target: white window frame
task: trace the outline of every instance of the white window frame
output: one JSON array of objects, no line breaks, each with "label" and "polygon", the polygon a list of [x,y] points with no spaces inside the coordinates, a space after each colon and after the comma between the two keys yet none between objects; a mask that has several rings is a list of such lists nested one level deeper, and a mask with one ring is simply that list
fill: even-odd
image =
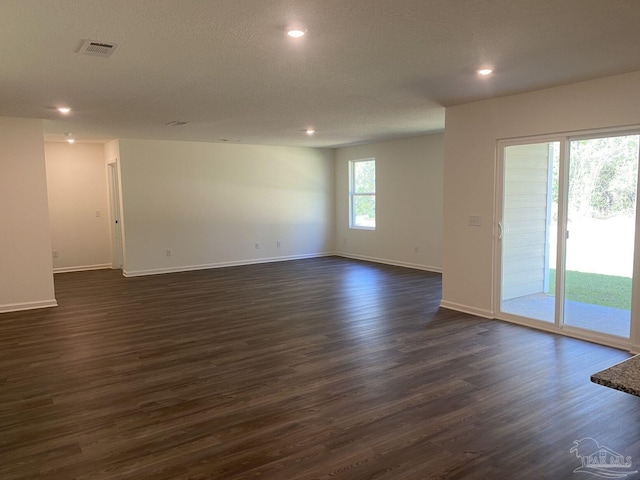
[{"label": "white window frame", "polygon": [[[376,193],[375,190],[375,185],[377,182],[377,177],[374,183],[374,192],[365,192],[355,193],[355,164],[362,162],[374,162],[374,168],[375,166],[375,158],[366,158],[364,159],[353,160],[349,161],[349,229],[371,230],[375,230],[376,226],[359,225],[356,223],[354,203],[356,198],[361,197],[373,197],[375,202]],[[376,216],[374,216],[374,222],[376,222]]]}]

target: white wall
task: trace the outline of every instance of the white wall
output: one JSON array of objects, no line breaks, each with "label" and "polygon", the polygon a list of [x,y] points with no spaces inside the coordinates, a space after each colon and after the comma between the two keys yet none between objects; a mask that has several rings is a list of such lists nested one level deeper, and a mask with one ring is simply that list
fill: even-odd
[{"label": "white wall", "polygon": [[[127,276],[312,256],[331,253],[334,247],[334,151],[303,148],[119,139],[125,250],[124,271]],[[166,249],[171,249],[173,256],[166,256]],[[261,249],[254,248],[257,241]]]},{"label": "white wall", "polygon": [[[336,250],[340,255],[440,272],[441,268],[443,193],[444,134],[435,134],[359,146],[340,148],[336,150]],[[349,229],[349,160],[376,158],[376,230]]]},{"label": "white wall", "polygon": [[46,172],[45,167],[42,122],[37,120],[0,117],[0,312],[51,306],[55,305],[47,199]]},{"label": "white wall", "polygon": [[[443,275],[443,306],[487,316],[494,317],[493,291],[495,280],[494,236],[495,232],[494,201],[496,157],[496,143],[498,139],[621,126],[640,125],[640,72],[631,73],[524,94],[451,107],[446,110],[444,186]],[[467,226],[469,214],[481,214],[482,227]],[[635,344],[640,346],[640,339],[636,335]],[[636,252],[640,251],[637,243]]]},{"label": "white wall", "polygon": [[76,144],[45,142],[45,152],[52,245],[52,249],[57,251],[58,256],[53,258],[54,272],[84,270],[111,267],[108,200],[103,144]]}]

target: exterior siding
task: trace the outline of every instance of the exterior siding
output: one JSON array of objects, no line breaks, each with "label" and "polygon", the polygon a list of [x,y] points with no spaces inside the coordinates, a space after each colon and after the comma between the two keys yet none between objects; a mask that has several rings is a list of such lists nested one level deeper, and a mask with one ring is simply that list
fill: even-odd
[{"label": "exterior siding", "polygon": [[532,294],[545,292],[545,279],[547,266],[546,249],[548,222],[548,205],[550,201],[548,197],[549,165],[549,148],[547,143],[512,146],[506,148],[505,159],[503,262],[503,277],[502,299],[506,300]]}]

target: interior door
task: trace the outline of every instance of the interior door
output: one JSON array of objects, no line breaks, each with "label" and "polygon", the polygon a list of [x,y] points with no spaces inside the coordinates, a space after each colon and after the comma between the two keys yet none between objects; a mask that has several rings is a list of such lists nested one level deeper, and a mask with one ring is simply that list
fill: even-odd
[{"label": "interior door", "polygon": [[122,227],[120,209],[120,201],[119,182],[117,166],[117,162],[112,162],[107,165],[108,171],[110,205],[110,213],[112,245],[111,247],[112,253],[112,269],[121,269],[123,265],[122,240]]}]

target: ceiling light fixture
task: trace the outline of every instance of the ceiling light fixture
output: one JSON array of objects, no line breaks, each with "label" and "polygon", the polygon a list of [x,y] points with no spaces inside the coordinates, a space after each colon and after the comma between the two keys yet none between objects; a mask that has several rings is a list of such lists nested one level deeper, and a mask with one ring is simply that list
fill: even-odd
[{"label": "ceiling light fixture", "polygon": [[299,38],[305,35],[307,31],[302,29],[296,28],[287,31],[287,35],[293,38]]},{"label": "ceiling light fixture", "polygon": [[315,130],[313,128],[309,128],[307,129],[306,130],[306,134],[310,136],[315,134]]},{"label": "ceiling light fixture", "polygon": [[480,75],[485,76],[489,75],[494,72],[493,71],[492,69],[484,68],[485,69],[480,69],[476,72]]},{"label": "ceiling light fixture", "polygon": [[58,111],[61,113],[66,115],[66,114],[70,113],[71,109],[72,108],[66,107],[58,107]]},{"label": "ceiling light fixture", "polygon": [[65,132],[64,135],[66,140],[69,144],[73,144],[75,141],[75,139],[73,138],[71,133],[67,132]]},{"label": "ceiling light fixture", "polygon": [[67,141],[70,145],[71,144],[75,143],[75,139],[71,138],[67,138],[66,142]]}]

